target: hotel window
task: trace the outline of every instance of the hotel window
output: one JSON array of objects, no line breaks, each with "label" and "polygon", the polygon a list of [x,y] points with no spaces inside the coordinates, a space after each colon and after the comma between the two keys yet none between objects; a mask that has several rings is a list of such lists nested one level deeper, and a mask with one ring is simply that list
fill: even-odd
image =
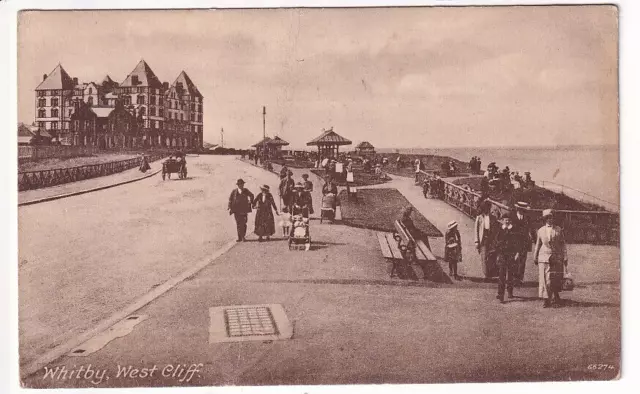
[{"label": "hotel window", "polygon": [[57,130],[58,128],[58,122],[51,122],[51,129],[53,130]]},{"label": "hotel window", "polygon": [[150,97],[150,104],[155,105],[156,105],[156,96],[152,95]]},{"label": "hotel window", "polygon": [[162,108],[161,107],[158,111],[158,116],[162,117],[164,116],[163,113],[164,112]]},{"label": "hotel window", "polygon": [[93,99],[93,97],[91,96],[89,97],[88,98],[88,103],[89,105],[93,105],[94,104]]},{"label": "hotel window", "polygon": [[143,116],[146,115],[146,111],[145,107],[140,107],[139,112],[139,114]]},{"label": "hotel window", "polygon": [[45,92],[43,91],[39,91],[37,92],[39,97],[45,96]]},{"label": "hotel window", "polygon": [[52,98],[51,101],[51,105],[54,106],[54,107],[59,105],[59,99],[57,98]]},{"label": "hotel window", "polygon": [[40,121],[39,123],[38,121],[38,127],[41,129],[45,129],[45,122]]},{"label": "hotel window", "polygon": [[180,113],[180,120],[183,121],[184,121],[184,114],[182,113]]},{"label": "hotel window", "polygon": [[45,109],[42,109],[38,110],[38,117],[41,118],[47,117],[46,116],[46,111]]},{"label": "hotel window", "polygon": [[163,105],[163,98],[164,97],[160,96],[158,98],[158,103],[159,105]]},{"label": "hotel window", "polygon": [[137,98],[137,104],[145,104],[145,96],[142,95],[138,95]]},{"label": "hotel window", "polygon": [[88,93],[90,94],[94,93],[93,92],[91,87],[89,87]]},{"label": "hotel window", "polygon": [[43,107],[46,106],[46,99],[43,98],[38,100],[38,105],[39,107]]},{"label": "hotel window", "polygon": [[51,110],[51,117],[58,117],[59,115],[58,109],[55,109],[55,108]]}]

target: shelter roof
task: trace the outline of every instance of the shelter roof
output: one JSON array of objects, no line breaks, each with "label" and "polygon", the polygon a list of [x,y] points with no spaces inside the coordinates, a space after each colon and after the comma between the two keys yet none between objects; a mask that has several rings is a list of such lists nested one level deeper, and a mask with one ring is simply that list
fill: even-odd
[{"label": "shelter roof", "polygon": [[338,134],[332,128],[325,131],[318,137],[307,143],[308,147],[310,145],[349,145],[353,142],[343,137]]}]

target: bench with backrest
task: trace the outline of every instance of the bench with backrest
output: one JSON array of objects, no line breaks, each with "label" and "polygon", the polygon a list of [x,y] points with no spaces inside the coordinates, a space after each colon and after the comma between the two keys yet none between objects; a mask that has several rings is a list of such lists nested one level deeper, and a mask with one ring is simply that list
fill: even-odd
[{"label": "bench with backrest", "polygon": [[405,261],[409,263],[418,262],[424,262],[437,261],[436,257],[432,253],[427,243],[421,240],[416,241],[402,224],[397,219],[394,224],[396,232],[392,233],[384,232],[378,232],[376,233],[382,254],[386,258],[391,259],[392,263],[391,278],[397,273],[400,262]]}]

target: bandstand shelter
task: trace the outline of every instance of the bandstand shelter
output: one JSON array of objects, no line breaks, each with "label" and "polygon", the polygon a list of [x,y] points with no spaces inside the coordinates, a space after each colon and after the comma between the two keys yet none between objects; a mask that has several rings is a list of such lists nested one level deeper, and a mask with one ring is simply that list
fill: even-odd
[{"label": "bandstand shelter", "polygon": [[352,142],[333,131],[333,127],[331,129],[323,131],[323,133],[318,137],[307,143],[308,146],[317,146],[318,148],[319,157],[334,158],[338,157],[339,150],[339,146],[346,145],[351,145]]},{"label": "bandstand shelter", "polygon": [[256,144],[251,146],[256,149],[256,155],[261,156],[265,155],[267,157],[279,157],[282,146],[286,146],[290,144],[281,138],[277,136],[273,137],[275,138],[266,137]]}]

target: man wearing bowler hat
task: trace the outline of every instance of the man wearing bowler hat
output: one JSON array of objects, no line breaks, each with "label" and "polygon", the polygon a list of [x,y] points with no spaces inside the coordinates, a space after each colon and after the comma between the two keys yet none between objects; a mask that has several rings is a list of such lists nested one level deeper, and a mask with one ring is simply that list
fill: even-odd
[{"label": "man wearing bowler hat", "polygon": [[247,228],[248,215],[251,211],[252,202],[254,198],[253,194],[247,189],[243,187],[245,183],[242,179],[238,179],[236,184],[237,186],[231,193],[228,206],[229,214],[233,214],[236,222],[238,239],[237,237],[237,242],[245,241],[245,237]]}]

